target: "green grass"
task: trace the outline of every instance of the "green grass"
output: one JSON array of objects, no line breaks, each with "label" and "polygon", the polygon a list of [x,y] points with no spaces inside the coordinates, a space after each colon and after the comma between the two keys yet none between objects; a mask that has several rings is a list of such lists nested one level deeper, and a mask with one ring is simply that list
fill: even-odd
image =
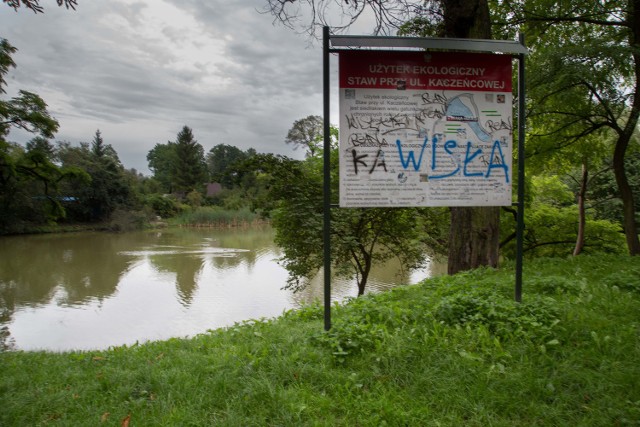
[{"label": "green grass", "polygon": [[512,302],[514,274],[509,266],[497,271],[482,269],[358,299],[333,309],[333,329],[323,333],[322,309],[316,306],[285,314],[276,320],[248,322],[188,339],[179,339],[100,351],[57,354],[16,352],[0,353],[0,426],[64,425],[69,426],[121,425],[124,418],[130,416],[130,426],[614,426],[640,426],[640,258],[601,255],[564,259],[541,259],[525,263],[523,304]]}]

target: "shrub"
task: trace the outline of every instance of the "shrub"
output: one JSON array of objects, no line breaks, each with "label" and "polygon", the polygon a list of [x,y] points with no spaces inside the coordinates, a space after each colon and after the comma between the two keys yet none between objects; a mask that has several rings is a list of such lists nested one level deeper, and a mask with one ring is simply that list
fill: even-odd
[{"label": "shrub", "polygon": [[169,196],[165,196],[157,194],[149,196],[146,201],[147,205],[151,206],[156,215],[160,216],[162,218],[168,218],[173,216],[179,211],[179,207],[177,201],[173,198]]}]

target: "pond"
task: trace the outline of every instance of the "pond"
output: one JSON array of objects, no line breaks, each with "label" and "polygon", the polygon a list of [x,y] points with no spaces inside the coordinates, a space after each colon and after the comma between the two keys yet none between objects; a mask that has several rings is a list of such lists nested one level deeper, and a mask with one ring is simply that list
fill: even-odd
[{"label": "pond", "polygon": [[[288,272],[275,261],[281,254],[273,242],[274,231],[268,228],[239,230],[188,229],[173,228],[151,231],[118,234],[98,233],[81,233],[1,237],[0,242],[0,350],[43,350],[58,351],[99,349],[145,341],[191,336],[246,320],[275,317],[290,309],[294,309],[323,298],[322,273],[313,279],[307,288],[297,293],[282,289],[286,282]],[[391,262],[375,267],[368,284],[368,292],[379,292],[401,284],[413,283],[446,270],[446,266],[434,263],[422,270],[403,275],[398,263]],[[357,294],[355,282],[348,280],[332,280],[332,300],[339,301]]]}]

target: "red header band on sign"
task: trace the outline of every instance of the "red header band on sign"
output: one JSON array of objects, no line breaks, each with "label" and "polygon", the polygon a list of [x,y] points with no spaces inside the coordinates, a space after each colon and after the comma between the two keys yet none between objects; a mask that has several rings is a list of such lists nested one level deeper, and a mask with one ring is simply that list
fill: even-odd
[{"label": "red header band on sign", "polygon": [[362,88],[412,90],[463,90],[493,92],[512,92],[512,78],[511,57],[507,55],[447,52],[404,52],[382,51],[341,51],[340,56],[340,88]]}]

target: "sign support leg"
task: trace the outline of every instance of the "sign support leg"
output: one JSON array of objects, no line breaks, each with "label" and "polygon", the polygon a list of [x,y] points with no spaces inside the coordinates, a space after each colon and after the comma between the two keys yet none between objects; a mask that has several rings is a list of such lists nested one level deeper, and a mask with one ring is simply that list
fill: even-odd
[{"label": "sign support leg", "polygon": [[323,27],[323,103],[324,127],[323,131],[324,135],[323,156],[323,253],[324,266],[323,268],[324,278],[324,328],[326,332],[331,329],[331,263],[330,258],[331,254],[330,241],[330,203],[331,199],[330,174],[330,157],[331,151],[330,136],[330,94],[329,90],[330,86],[329,59],[329,26]]}]

